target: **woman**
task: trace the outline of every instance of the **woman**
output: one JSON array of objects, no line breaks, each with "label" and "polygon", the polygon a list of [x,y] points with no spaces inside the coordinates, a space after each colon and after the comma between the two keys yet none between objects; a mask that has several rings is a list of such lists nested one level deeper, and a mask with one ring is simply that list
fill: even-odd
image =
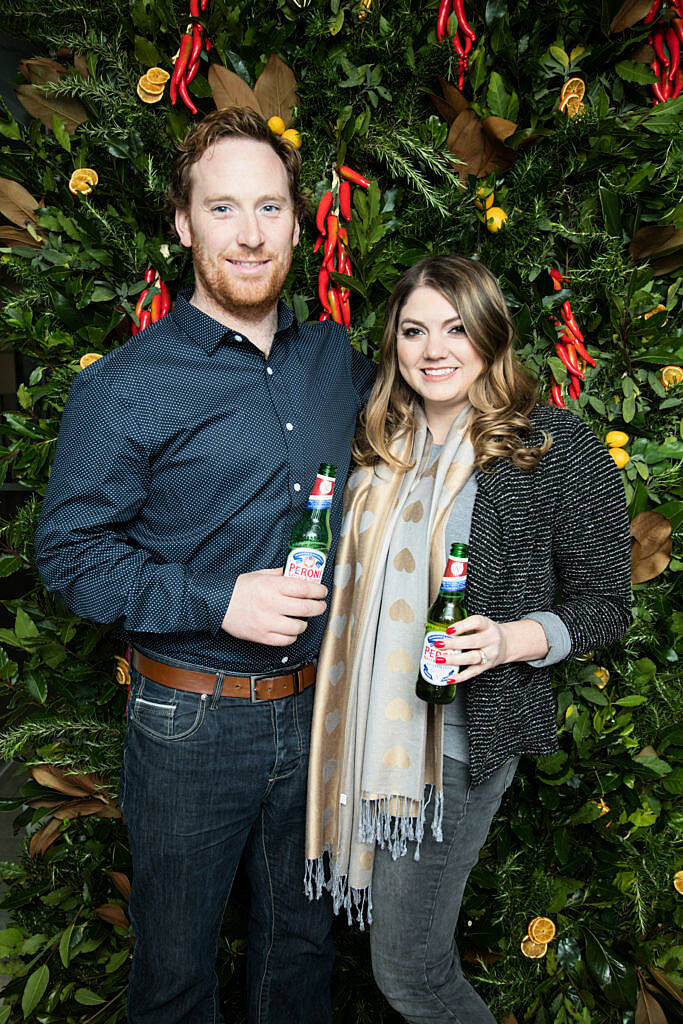
[{"label": "woman", "polygon": [[[370,920],[374,977],[390,1003],[409,1021],[491,1023],[495,1019],[462,974],[453,938],[464,887],[521,754],[548,755],[557,749],[554,703],[547,665],[619,640],[630,622],[629,533],[622,485],[612,459],[590,430],[570,412],[536,404],[537,387],[513,356],[513,325],[498,283],[479,262],[454,256],[424,258],[401,277],[389,301],[377,380],[353,448],[359,467],[349,480],[329,625],[319,664],[309,780],[307,879],[311,895],[328,886],[337,905]],[[469,616],[455,626],[441,650],[445,663],[459,668],[456,700],[444,709],[417,699],[415,687],[427,609],[437,593],[451,542],[470,544],[465,604]]]}]

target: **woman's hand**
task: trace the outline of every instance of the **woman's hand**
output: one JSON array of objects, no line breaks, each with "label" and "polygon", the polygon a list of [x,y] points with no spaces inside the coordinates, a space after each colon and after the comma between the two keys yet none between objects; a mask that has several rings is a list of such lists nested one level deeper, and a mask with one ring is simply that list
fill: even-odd
[{"label": "woman's hand", "polygon": [[543,627],[533,620],[525,619],[514,622],[500,623],[481,615],[472,615],[448,627],[446,639],[435,642],[447,664],[461,667],[457,682],[464,682],[495,666],[515,661],[528,661],[543,658],[548,652],[548,643]]}]

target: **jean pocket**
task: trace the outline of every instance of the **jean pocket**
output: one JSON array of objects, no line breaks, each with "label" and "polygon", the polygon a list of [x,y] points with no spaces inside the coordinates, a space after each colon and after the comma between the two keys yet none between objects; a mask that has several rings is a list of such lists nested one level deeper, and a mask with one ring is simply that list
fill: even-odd
[{"label": "jean pocket", "polygon": [[170,689],[141,676],[142,685],[132,694],[129,709],[129,721],[146,734],[154,738],[170,741],[181,740],[193,735],[201,726],[204,720],[208,699],[208,695],[185,693]]}]

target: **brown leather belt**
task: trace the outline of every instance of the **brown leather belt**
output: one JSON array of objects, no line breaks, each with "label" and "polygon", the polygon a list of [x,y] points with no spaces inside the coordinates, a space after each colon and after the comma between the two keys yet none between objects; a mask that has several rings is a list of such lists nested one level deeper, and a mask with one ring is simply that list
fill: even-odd
[{"label": "brown leather belt", "polygon": [[[314,663],[309,663],[285,674],[242,676],[224,676],[221,691],[221,696],[240,697],[257,701],[274,700],[300,693],[315,682],[316,672]],[[132,665],[145,677],[157,683],[174,689],[209,695],[214,692],[218,675],[217,673],[190,670],[168,665],[150,658],[133,648],[132,657]]]}]

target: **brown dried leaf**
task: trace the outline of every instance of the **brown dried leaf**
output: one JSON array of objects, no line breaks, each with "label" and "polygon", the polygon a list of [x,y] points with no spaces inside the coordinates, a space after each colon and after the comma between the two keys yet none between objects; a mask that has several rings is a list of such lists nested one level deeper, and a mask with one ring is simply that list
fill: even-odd
[{"label": "brown dried leaf", "polygon": [[517,1018],[514,1013],[510,1013],[503,1018],[501,1024],[518,1024]]},{"label": "brown dried leaf", "polygon": [[640,750],[638,754],[634,755],[634,759],[638,759],[646,757],[657,757],[658,755],[656,749],[651,745],[647,745]]},{"label": "brown dried leaf", "polygon": [[661,548],[671,536],[672,532],[671,522],[667,517],[655,511],[645,511],[635,516],[630,525],[630,534],[640,545],[644,555],[648,556]]},{"label": "brown dried leaf", "polygon": [[23,85],[16,88],[17,97],[29,114],[38,119],[48,128],[52,129],[52,118],[55,113],[63,122],[68,133],[73,134],[79,124],[86,120],[88,115],[81,102],[75,99],[46,95],[39,86],[31,85]]},{"label": "brown dried leaf", "polygon": [[649,11],[652,6],[652,0],[626,0],[614,17],[610,26],[610,33],[616,33],[631,27],[643,18]]},{"label": "brown dried leaf", "polygon": [[502,959],[503,954],[499,952],[488,949],[469,947],[462,956],[464,960],[471,963],[480,963],[486,965],[491,965],[496,963]]},{"label": "brown dried leaf", "polygon": [[29,246],[39,248],[41,243],[37,241],[29,233],[18,228],[6,226],[0,226],[0,246]]},{"label": "brown dried leaf", "polygon": [[677,252],[665,257],[652,261],[650,264],[655,276],[661,276],[673,272],[683,265],[683,248]]},{"label": "brown dried leaf", "polygon": [[645,43],[636,49],[630,56],[631,60],[648,64],[652,64],[655,57],[655,52],[653,47]]},{"label": "brown dried leaf", "polygon": [[75,69],[80,76],[84,78],[89,79],[91,76],[88,68],[86,56],[82,54],[76,53],[73,58],[74,66]]},{"label": "brown dried leaf", "polygon": [[0,177],[0,213],[22,229],[28,221],[36,224],[36,217],[34,212],[39,206],[38,201],[20,184],[9,179]]},{"label": "brown dried leaf", "polygon": [[208,80],[217,109],[226,109],[234,106],[252,110],[262,115],[260,105],[255,95],[246,82],[237,75],[226,68],[212,63],[208,73]]},{"label": "brown dried leaf", "polygon": [[34,779],[40,784],[71,796],[83,797],[88,795],[88,790],[82,785],[78,784],[82,777],[78,775],[67,776],[63,771],[55,766],[44,764],[32,766],[30,772]]},{"label": "brown dried leaf", "polygon": [[629,246],[629,252],[634,259],[642,259],[657,253],[663,253],[683,245],[683,228],[676,229],[672,224],[663,226],[651,226],[643,228],[636,233]]},{"label": "brown dried leaf", "polygon": [[126,900],[129,899],[131,888],[131,884],[128,878],[124,873],[115,871],[107,871],[106,873],[112,880],[117,889]]},{"label": "brown dried leaf", "polygon": [[446,120],[449,125],[453,123],[458,114],[458,112],[455,107],[443,98],[435,94],[429,93],[428,96],[435,106],[439,114]]},{"label": "brown dried leaf", "polygon": [[635,1024],[667,1024],[667,1019],[661,1006],[657,1000],[643,988],[641,988],[635,1013]]},{"label": "brown dried leaf", "polygon": [[294,73],[281,59],[277,54],[272,54],[254,87],[254,94],[266,119],[275,116],[280,116],[288,127],[293,123],[293,109],[297,106],[296,81]]},{"label": "brown dried leaf", "polygon": [[659,986],[673,999],[683,1006],[683,993],[665,973],[656,967],[648,967],[648,970]]},{"label": "brown dried leaf", "polygon": [[63,65],[53,60],[43,57],[20,60],[19,67],[20,71],[30,84],[37,85],[41,85],[47,82],[53,82],[57,81],[68,73],[68,69]]},{"label": "brown dried leaf", "polygon": [[447,148],[451,154],[463,162],[457,169],[459,176],[464,180],[468,174],[478,175],[484,154],[485,137],[480,120],[472,109],[466,109],[459,114],[451,125],[446,144]]},{"label": "brown dried leaf", "polygon": [[672,542],[668,540],[668,550],[661,550],[650,556],[643,556],[638,541],[632,541],[631,550],[631,584],[638,584],[653,579],[662,573],[668,566],[670,561]]},{"label": "brown dried leaf", "polygon": [[[486,133],[502,143],[517,130],[517,124],[504,118],[495,116],[488,116],[481,122]],[[511,156],[514,158],[514,153],[510,151]]]},{"label": "brown dried leaf", "polygon": [[52,812],[54,816],[61,819],[71,820],[81,816],[94,816],[104,818],[115,818],[121,816],[121,810],[104,803],[97,799],[81,799],[68,802],[61,805]]},{"label": "brown dried leaf", "polygon": [[439,79],[446,102],[453,106],[458,114],[469,108],[470,104],[460,91],[441,77]]},{"label": "brown dried leaf", "polygon": [[113,904],[104,904],[95,909],[94,913],[104,921],[115,926],[120,926],[128,931],[130,924],[123,910],[120,906]]},{"label": "brown dried leaf", "polygon": [[59,820],[51,817],[50,821],[32,836],[29,846],[29,852],[31,856],[35,856],[39,854],[44,854],[49,847],[59,836],[61,829],[61,824]]},{"label": "brown dried leaf", "polygon": [[58,799],[54,800],[40,798],[35,798],[27,801],[29,806],[39,808],[49,808],[60,807],[70,802]]}]

